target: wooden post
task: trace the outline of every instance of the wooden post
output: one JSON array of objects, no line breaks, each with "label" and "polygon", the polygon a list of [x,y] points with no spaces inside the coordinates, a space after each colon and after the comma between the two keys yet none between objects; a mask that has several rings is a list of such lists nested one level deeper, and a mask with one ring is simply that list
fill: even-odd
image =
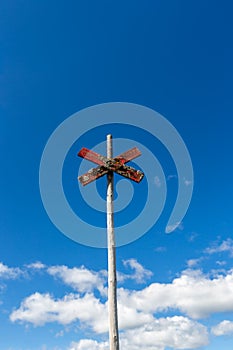
[{"label": "wooden post", "polygon": [[138,183],[141,181],[144,175],[144,173],[124,164],[142,154],[136,147],[121,154],[117,157],[113,159],[112,142],[112,136],[107,134],[107,157],[101,155],[86,148],[82,148],[77,155],[98,164],[98,167],[90,169],[87,173],[78,177],[79,180],[82,184],[84,186],[104,175],[107,174],[107,229],[108,251],[108,289],[109,333],[109,350],[119,350],[118,318],[117,313],[117,289],[116,266],[116,255],[114,231],[113,189],[113,171],[121,175]]},{"label": "wooden post", "polygon": [[[109,170],[107,177],[107,226],[108,248],[108,301],[109,309],[108,307],[109,317],[109,340],[110,350],[119,350],[119,340],[118,327],[117,304],[117,290],[116,267],[116,254],[115,249],[114,226],[113,199],[113,172]],[[112,135],[107,135],[107,155],[108,159],[113,157],[112,144]]]}]

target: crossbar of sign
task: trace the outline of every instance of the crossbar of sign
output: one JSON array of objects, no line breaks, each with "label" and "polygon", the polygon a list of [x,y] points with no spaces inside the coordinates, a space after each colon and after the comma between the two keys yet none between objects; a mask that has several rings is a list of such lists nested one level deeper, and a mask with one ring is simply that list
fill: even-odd
[{"label": "crossbar of sign", "polygon": [[143,172],[132,167],[126,165],[124,164],[136,158],[142,154],[137,147],[135,147],[127,151],[114,158],[108,158],[104,156],[90,150],[86,148],[82,148],[77,155],[81,157],[100,165],[95,168],[91,168],[88,172],[78,177],[78,179],[83,186],[84,186],[101,177],[108,173],[110,171],[114,171],[120,175],[130,179],[138,183],[141,181],[144,176]]}]

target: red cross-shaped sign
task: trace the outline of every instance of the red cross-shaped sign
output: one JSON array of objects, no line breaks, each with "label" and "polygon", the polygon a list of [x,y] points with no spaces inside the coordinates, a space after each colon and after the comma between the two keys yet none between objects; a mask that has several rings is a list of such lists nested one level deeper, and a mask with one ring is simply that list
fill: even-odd
[{"label": "red cross-shaped sign", "polygon": [[135,147],[127,151],[114,158],[108,158],[90,150],[86,148],[83,148],[79,151],[78,156],[82,157],[95,163],[99,165],[99,166],[95,168],[91,168],[88,172],[83,175],[79,176],[78,179],[81,183],[84,186],[108,173],[109,171],[113,171],[119,174],[136,182],[140,182],[145,174],[139,170],[137,170],[131,167],[124,164],[141,155],[141,152]]}]

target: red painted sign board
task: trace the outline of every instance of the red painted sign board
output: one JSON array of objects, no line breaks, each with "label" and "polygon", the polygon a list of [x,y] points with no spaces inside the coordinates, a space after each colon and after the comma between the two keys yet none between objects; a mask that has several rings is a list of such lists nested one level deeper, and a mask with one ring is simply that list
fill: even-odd
[{"label": "red painted sign board", "polygon": [[98,167],[90,169],[88,172],[78,177],[79,180],[83,186],[84,186],[108,173],[109,171],[113,171],[119,174],[136,182],[140,182],[144,175],[144,173],[124,164],[130,161],[141,155],[141,152],[135,147],[127,151],[114,158],[108,158],[86,148],[82,148],[77,155],[81,157],[100,165]]}]

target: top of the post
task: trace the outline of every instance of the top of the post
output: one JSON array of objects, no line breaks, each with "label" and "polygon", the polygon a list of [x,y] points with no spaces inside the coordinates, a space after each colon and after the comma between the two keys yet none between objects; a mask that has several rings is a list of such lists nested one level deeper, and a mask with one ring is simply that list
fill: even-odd
[{"label": "top of the post", "polygon": [[113,135],[109,134],[107,136],[107,156],[108,158],[112,158],[113,157],[112,144],[112,136]]}]

